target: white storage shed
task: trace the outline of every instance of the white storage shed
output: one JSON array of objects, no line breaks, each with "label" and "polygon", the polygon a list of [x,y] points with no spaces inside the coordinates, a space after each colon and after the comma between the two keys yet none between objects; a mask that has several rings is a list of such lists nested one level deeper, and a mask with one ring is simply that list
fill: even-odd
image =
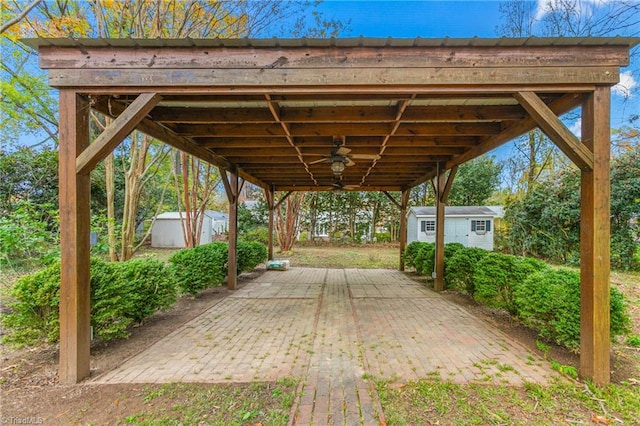
[{"label": "white storage shed", "polygon": [[[180,248],[185,247],[183,228],[180,219],[185,217],[185,212],[166,212],[157,216],[153,226],[151,237],[151,246],[159,248]],[[207,244],[213,241],[215,235],[224,233],[228,231],[228,215],[224,213],[207,210],[204,213],[203,223],[200,240],[200,245]]]},{"label": "white storage shed", "polygon": [[[494,250],[494,220],[497,215],[495,211],[487,207],[481,206],[446,206],[445,211],[445,220],[444,239],[445,243],[457,242],[467,247],[477,247],[489,250]],[[435,242],[436,230],[436,207],[412,207],[407,214],[407,242],[417,241],[430,242]]]}]

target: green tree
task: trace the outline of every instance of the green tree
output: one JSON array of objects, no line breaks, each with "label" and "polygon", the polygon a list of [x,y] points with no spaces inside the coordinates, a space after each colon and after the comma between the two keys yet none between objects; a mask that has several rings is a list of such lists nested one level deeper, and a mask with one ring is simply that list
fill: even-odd
[{"label": "green tree", "polygon": [[495,162],[494,157],[490,156],[482,156],[461,165],[454,179],[450,194],[448,200],[448,205],[459,206],[463,206],[484,205],[491,195],[498,189],[501,170],[501,166]]}]

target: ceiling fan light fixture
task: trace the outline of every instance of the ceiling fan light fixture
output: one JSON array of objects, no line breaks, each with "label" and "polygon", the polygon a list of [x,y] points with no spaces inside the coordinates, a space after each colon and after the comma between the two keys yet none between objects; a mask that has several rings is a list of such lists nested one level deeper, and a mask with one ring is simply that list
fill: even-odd
[{"label": "ceiling fan light fixture", "polygon": [[331,163],[331,169],[334,174],[334,175],[338,175],[342,173],[345,169],[345,165],[342,161],[336,160]]}]

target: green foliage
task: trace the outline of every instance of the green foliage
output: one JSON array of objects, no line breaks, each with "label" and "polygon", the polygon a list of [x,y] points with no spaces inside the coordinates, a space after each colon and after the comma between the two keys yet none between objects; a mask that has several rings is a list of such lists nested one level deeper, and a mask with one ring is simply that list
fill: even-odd
[{"label": "green foliage", "polygon": [[26,262],[36,260],[40,260],[42,264],[50,262],[51,256],[56,257],[54,248],[57,244],[57,232],[48,229],[46,220],[44,220],[43,215],[51,215],[55,216],[56,212],[52,211],[43,212],[42,206],[37,206],[32,203],[24,201],[14,205],[14,211],[10,214],[0,216],[0,266]]},{"label": "green foliage", "polygon": [[377,233],[375,234],[375,238],[376,242],[383,243],[390,243],[391,241],[391,235],[389,232],[386,232],[382,233]]},{"label": "green foliage", "polygon": [[[117,263],[108,263],[96,258],[91,258],[91,291],[90,295],[91,307],[90,320],[94,330],[94,335],[103,340],[128,337],[129,327],[134,321],[139,323],[157,311],[168,307],[175,303],[176,295],[175,286],[163,263],[155,260],[135,260]],[[11,291],[11,296],[16,301],[11,304],[11,313],[3,316],[2,322],[9,332],[4,338],[4,342],[19,346],[36,344],[43,341],[54,343],[59,339],[59,317],[60,263],[57,262],[43,270],[21,278]]]},{"label": "green foliage", "polygon": [[474,299],[490,307],[505,309],[510,313],[514,314],[518,313],[515,298],[515,291],[528,276],[547,267],[543,262],[532,259],[528,259],[506,254],[491,252],[482,258],[476,266],[472,276],[475,284],[475,290]]},{"label": "green foliage", "polygon": [[[578,263],[580,255],[579,239],[580,235],[580,172],[576,168],[551,175],[539,185],[535,185],[531,191],[506,206],[505,219],[508,229],[504,243],[510,252],[531,255],[556,262],[574,264]],[[611,174],[611,264],[614,268],[626,270],[640,268],[640,264],[634,255],[640,246],[640,222],[634,219],[640,215],[640,144],[630,148],[612,161]]]},{"label": "green foliage", "polygon": [[631,335],[625,340],[626,344],[627,344],[634,347],[640,347],[640,336],[638,335]]},{"label": "green foliage", "polygon": [[450,258],[445,258],[445,278],[447,287],[453,288],[460,291],[464,291],[473,296],[475,292],[475,285],[472,278],[474,270],[477,264],[490,252],[486,250],[474,247],[466,247],[456,251]]},{"label": "green foliage", "polygon": [[[548,268],[539,271],[525,279],[516,291],[516,303],[518,307],[518,316],[526,326],[538,330],[540,336],[570,348],[578,348],[580,344],[580,275],[578,271],[564,270],[555,270]],[[610,292],[611,338],[629,331],[630,320],[626,310],[622,294],[616,288],[611,288]]]},{"label": "green foliage", "polygon": [[246,271],[250,271],[260,264],[266,261],[268,256],[268,251],[266,246],[260,242],[250,241],[239,241],[237,245],[237,266],[238,272]]},{"label": "green foliage", "polygon": [[38,272],[20,278],[9,294],[15,301],[10,304],[11,313],[2,316],[2,325],[8,333],[3,337],[3,342],[18,346],[27,345],[44,341],[51,342],[57,341],[59,333],[59,317],[58,312],[60,276],[60,264],[58,263]]},{"label": "green foliage", "polygon": [[465,163],[460,166],[454,180],[448,199],[449,204],[455,206],[478,206],[486,204],[486,202],[499,185],[499,177],[502,169],[501,165],[495,162],[493,156],[482,156]]},{"label": "green foliage", "polygon": [[214,242],[212,243],[178,251],[169,260],[171,267],[170,267],[176,283],[181,292],[196,295],[202,290],[207,288],[221,285],[226,275],[226,268],[228,257],[228,253],[227,244],[222,242]]},{"label": "green foliage", "polygon": [[135,259],[125,262],[119,262],[110,264],[118,277],[124,280],[129,298],[133,305],[133,309],[125,313],[127,317],[132,318],[135,322],[139,323],[159,310],[168,308],[176,302],[177,290],[175,285],[163,262],[151,259]]},{"label": "green foliage", "polygon": [[268,233],[269,231],[267,227],[258,227],[246,232],[241,235],[241,240],[246,241],[252,241],[261,243],[267,246],[268,242]]},{"label": "green foliage", "polygon": [[127,314],[138,308],[134,300],[135,295],[122,275],[118,273],[121,268],[115,263],[108,263],[96,258],[92,258],[91,263],[91,323],[95,336],[104,341],[128,337],[128,328],[135,320]]},{"label": "green foliage", "polygon": [[415,268],[417,273],[421,275],[426,275],[430,276],[434,268],[435,244],[433,243],[426,243],[419,249],[415,259]]},{"label": "green foliage", "polygon": [[416,267],[416,258],[420,249],[423,248],[426,243],[418,241],[413,241],[406,246],[403,254],[403,258],[406,266],[411,267]]}]

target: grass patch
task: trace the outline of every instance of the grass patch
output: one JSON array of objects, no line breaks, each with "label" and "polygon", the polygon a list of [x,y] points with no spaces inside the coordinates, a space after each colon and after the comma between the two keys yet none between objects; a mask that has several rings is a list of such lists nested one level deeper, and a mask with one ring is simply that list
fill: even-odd
[{"label": "grass patch", "polygon": [[558,379],[548,386],[529,384],[519,387],[477,384],[459,385],[444,381],[432,381],[422,380],[408,383],[402,386],[394,386],[390,381],[381,380],[375,382],[388,425],[434,424],[447,425],[489,425],[508,424],[512,425],[581,423],[590,424],[593,418],[608,419],[612,424],[619,420],[627,424],[634,424],[640,416],[640,393],[637,388],[631,385],[613,385],[601,388],[586,384]]},{"label": "grass patch", "polygon": [[145,408],[135,413],[129,414],[122,418],[119,423],[130,425],[180,424],[233,425],[257,424],[274,425],[287,425],[289,413],[294,401],[297,384],[297,380],[286,378],[274,383],[257,383],[237,385],[211,384],[212,385],[180,383],[147,386],[141,390],[138,396],[142,401]]},{"label": "grass patch", "polygon": [[344,246],[295,246],[292,252],[288,253],[277,253],[275,257],[279,259],[290,259],[291,266],[304,267],[333,268],[389,269],[397,269],[399,265],[399,248],[389,245],[380,244],[378,245]]}]

